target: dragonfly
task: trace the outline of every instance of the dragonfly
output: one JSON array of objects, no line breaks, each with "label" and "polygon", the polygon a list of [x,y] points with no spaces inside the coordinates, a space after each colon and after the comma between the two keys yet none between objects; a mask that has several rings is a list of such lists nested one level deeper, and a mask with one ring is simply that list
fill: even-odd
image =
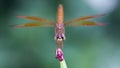
[{"label": "dragonfly", "polygon": [[33,16],[18,16],[18,18],[24,18],[29,20],[33,20],[37,22],[33,22],[21,24],[14,25],[14,27],[20,27],[18,28],[25,27],[36,27],[40,26],[51,27],[55,27],[55,34],[54,39],[55,39],[58,46],[62,48],[63,46],[63,41],[66,39],[65,34],[65,27],[68,26],[104,26],[105,24],[92,21],[91,21],[87,19],[97,18],[105,15],[106,14],[101,14],[90,16],[86,16],[74,19],[64,22],[64,11],[63,6],[64,5],[60,4],[59,3],[58,8],[56,16],[57,14],[57,20],[56,21],[52,21],[47,19],[42,18]]}]

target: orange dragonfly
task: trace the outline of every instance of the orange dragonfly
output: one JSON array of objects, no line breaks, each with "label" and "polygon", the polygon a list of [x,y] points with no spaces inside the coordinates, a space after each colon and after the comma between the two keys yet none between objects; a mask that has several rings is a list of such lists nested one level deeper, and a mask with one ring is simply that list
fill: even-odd
[{"label": "orange dragonfly", "polygon": [[[17,16],[20,18],[25,18],[30,20],[34,20],[38,22],[34,22],[22,24],[15,25],[14,27],[31,27],[42,26],[46,26],[46,27],[50,26],[55,27],[55,35],[54,39],[56,40],[58,47],[59,45],[62,49],[63,45],[63,41],[65,40],[65,30],[64,26],[102,26],[106,25],[102,23],[97,23],[93,21],[87,21],[88,19],[102,17],[100,16],[104,16],[104,14],[97,15],[93,16],[88,16],[82,17],[68,21],[69,22],[64,22],[64,12],[62,4],[59,4],[57,14],[57,18],[56,22],[41,18],[32,16]],[[79,23],[76,23],[77,22]]]}]

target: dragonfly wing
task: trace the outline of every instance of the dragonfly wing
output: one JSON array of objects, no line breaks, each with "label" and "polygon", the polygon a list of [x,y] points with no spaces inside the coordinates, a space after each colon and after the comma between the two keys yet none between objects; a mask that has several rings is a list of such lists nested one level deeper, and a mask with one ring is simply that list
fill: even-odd
[{"label": "dragonfly wing", "polygon": [[96,18],[106,15],[104,14],[98,14],[100,15],[88,16],[87,16],[75,19],[69,21],[65,23],[66,25],[71,23],[78,22],[84,20],[91,19],[92,18]]},{"label": "dragonfly wing", "polygon": [[106,26],[104,25],[106,24],[97,22],[91,21],[81,21],[83,22],[78,22],[73,24],[65,25],[68,26]]},{"label": "dragonfly wing", "polygon": [[50,22],[48,23],[52,22],[52,21],[45,19],[37,17],[31,16],[18,16],[18,18],[25,18],[31,20],[35,20],[41,22]]},{"label": "dragonfly wing", "polygon": [[40,26],[44,26],[49,27],[50,26],[54,26],[54,24],[42,24],[38,22],[31,22],[33,23],[28,23],[22,24],[12,25],[12,27],[20,28],[25,27],[33,27]]}]

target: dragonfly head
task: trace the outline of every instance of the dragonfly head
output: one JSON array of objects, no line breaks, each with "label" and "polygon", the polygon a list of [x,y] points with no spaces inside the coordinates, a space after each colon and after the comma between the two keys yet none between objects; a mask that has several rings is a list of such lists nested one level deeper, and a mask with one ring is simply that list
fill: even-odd
[{"label": "dragonfly head", "polygon": [[56,36],[56,39],[60,41],[64,40],[66,38],[61,34],[60,34]]}]

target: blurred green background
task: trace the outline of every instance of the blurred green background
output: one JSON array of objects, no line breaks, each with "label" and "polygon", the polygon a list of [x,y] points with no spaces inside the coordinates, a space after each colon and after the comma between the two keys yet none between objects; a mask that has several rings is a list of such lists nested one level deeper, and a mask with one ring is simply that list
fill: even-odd
[{"label": "blurred green background", "polygon": [[54,40],[54,28],[52,27],[38,27],[32,28],[34,27],[28,28],[13,28],[9,27],[9,25],[20,24],[27,22],[31,22],[31,20],[21,19],[15,17],[20,15],[27,16],[36,16],[44,18],[55,21],[56,19],[57,8],[60,3],[63,4],[65,16],[65,21],[67,21],[71,19],[80,17],[84,16],[100,14],[107,14],[103,17],[97,18],[92,20],[105,23],[108,26],[80,27],[66,27],[66,40],[64,43],[64,53],[68,68],[120,68],[120,5],[120,1],[118,0],[0,0],[0,68],[59,68],[59,61],[55,59],[55,50],[57,46]]}]

